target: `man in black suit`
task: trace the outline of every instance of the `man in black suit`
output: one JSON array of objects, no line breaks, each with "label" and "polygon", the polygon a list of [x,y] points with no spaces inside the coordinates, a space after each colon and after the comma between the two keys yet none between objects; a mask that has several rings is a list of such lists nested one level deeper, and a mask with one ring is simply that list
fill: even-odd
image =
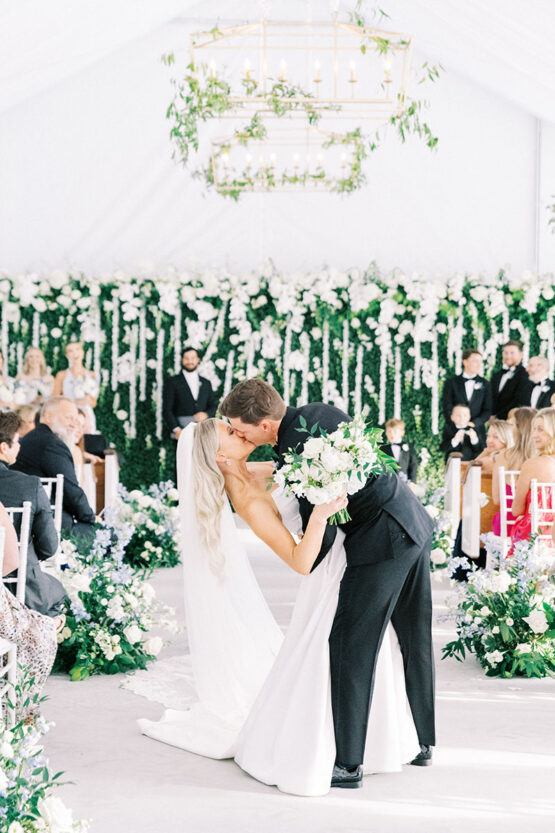
[{"label": "man in black suit", "polygon": [[392,418],[387,421],[385,425],[385,431],[388,443],[382,445],[382,451],[395,459],[399,467],[399,472],[405,476],[411,487],[416,484],[418,468],[418,457],[413,444],[404,441],[405,428],[405,424],[403,420]]},{"label": "man in black suit", "polygon": [[446,380],[443,390],[442,399],[442,405],[446,426],[452,426],[452,413],[455,406],[460,405],[467,405],[470,410],[469,426],[474,428],[478,436],[481,448],[485,447],[486,437],[485,426],[492,412],[491,385],[481,374],[483,362],[481,354],[476,350],[467,348],[462,355],[463,372]]},{"label": "man in black suit", "polygon": [[25,435],[21,441],[20,452],[14,467],[18,471],[40,477],[55,477],[60,473],[64,475],[64,484],[62,528],[77,534],[91,536],[96,518],[83,490],[79,485],[70,448],[72,437],[77,428],[78,415],[75,403],[66,397],[56,396],[46,401],[41,408],[40,422],[37,428]]},{"label": "man in black suit", "polygon": [[555,392],[555,381],[548,379],[549,371],[549,363],[546,357],[539,356],[534,356],[529,359],[527,370],[529,378],[529,382],[527,390],[527,398],[526,405],[539,410],[543,408],[551,407],[551,398]]},{"label": "man in black suit", "polygon": [[[38,477],[26,475],[8,468],[15,463],[20,448],[18,431],[20,426],[20,419],[14,412],[0,413],[0,502],[7,507],[21,507],[25,501],[31,502],[30,529],[27,556],[27,566],[25,600],[28,607],[50,617],[54,617],[58,615],[66,597],[62,584],[54,577],[42,571],[39,561],[47,559],[54,555],[58,546],[58,536],[55,528],[51,507],[45,491]],[[20,513],[16,513],[13,520],[16,531],[19,537],[22,517]],[[15,593],[15,585],[10,583],[6,586]]]},{"label": "man in black suit", "polygon": [[185,347],[182,354],[182,372],[168,379],[164,387],[163,400],[163,414],[165,422],[173,437],[177,440],[183,428],[192,421],[199,422],[215,415],[218,401],[213,391],[209,380],[199,375],[198,368],[200,361],[200,356],[197,350],[191,347]]},{"label": "man in black suit", "polygon": [[523,356],[521,343],[517,341],[509,341],[503,347],[502,357],[503,361],[503,368],[495,372],[491,377],[492,397],[492,412],[497,419],[506,420],[509,411],[513,408],[524,406],[527,404],[529,386],[529,377],[522,363]]},{"label": "man in black suit", "polygon": [[[429,516],[403,480],[394,474],[380,474],[369,479],[364,487],[349,499],[350,522],[340,525],[345,533],[346,569],[341,583],[337,609],[329,640],[332,704],[336,745],[336,760],[331,785],[350,788],[362,785],[362,766],[376,659],[387,625],[391,620],[399,639],[405,667],[406,690],[422,751],[411,763],[422,767],[431,763],[431,748],[435,743],[434,714],[434,679],[431,628],[432,609],[429,565],[432,524]],[[303,446],[316,424],[316,436],[323,429],[329,433],[351,418],[339,409],[320,402],[297,408],[286,407],[276,390],[261,379],[251,379],[240,383],[229,393],[220,406],[221,413],[227,417],[236,433],[256,445],[271,443],[275,447],[280,463],[289,449]],[[326,556],[336,536],[337,527],[327,525],[321,549],[312,569]],[[305,530],[313,508],[305,498],[299,498],[299,508]]]}]

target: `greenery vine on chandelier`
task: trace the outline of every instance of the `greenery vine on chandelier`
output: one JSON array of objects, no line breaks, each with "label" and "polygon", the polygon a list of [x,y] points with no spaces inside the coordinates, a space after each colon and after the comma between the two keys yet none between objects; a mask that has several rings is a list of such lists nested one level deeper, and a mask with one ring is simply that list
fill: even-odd
[{"label": "greenery vine on chandelier", "polygon": [[[192,168],[192,174],[224,195],[237,200],[244,190],[271,190],[280,186],[311,185],[342,193],[349,193],[362,187],[366,180],[362,167],[363,160],[381,145],[387,132],[383,127],[366,134],[359,128],[342,135],[335,133],[323,144],[324,148],[340,143],[352,146],[352,157],[339,178],[328,175],[321,165],[314,171],[286,171],[277,176],[273,167],[262,164],[255,170],[248,165],[232,177],[216,182],[216,166],[222,162],[222,156],[229,153],[230,144],[216,145],[208,165]],[[174,97],[165,115],[172,123],[170,138],[174,145],[174,157],[187,168],[191,163],[191,154],[199,151],[200,141],[199,131],[203,123],[230,113],[236,106],[229,81],[212,66],[189,62],[181,79],[172,79]],[[304,113],[308,127],[316,127],[326,112],[342,110],[339,104],[317,102],[313,94],[284,78],[272,80],[268,91],[261,91],[257,81],[247,74],[241,81],[245,98],[258,108],[246,123],[235,129],[233,138],[241,145],[247,147],[249,142],[266,140],[267,134],[264,112],[278,119],[288,118],[293,114]],[[429,106],[426,100],[403,96],[395,113],[387,119],[384,127],[391,126],[403,143],[410,133],[423,140],[431,150],[437,146],[438,138],[423,117],[423,111]],[[350,20],[361,29],[360,51],[365,56],[370,46],[382,57],[387,56],[396,46],[407,45],[403,39],[391,40],[370,32],[361,12],[362,2],[358,1]],[[416,84],[438,80],[441,67],[424,62]],[[175,63],[175,54],[163,55],[163,60],[169,67]],[[222,33],[216,26],[211,32],[215,40]],[[380,11],[382,17],[388,16]]]}]

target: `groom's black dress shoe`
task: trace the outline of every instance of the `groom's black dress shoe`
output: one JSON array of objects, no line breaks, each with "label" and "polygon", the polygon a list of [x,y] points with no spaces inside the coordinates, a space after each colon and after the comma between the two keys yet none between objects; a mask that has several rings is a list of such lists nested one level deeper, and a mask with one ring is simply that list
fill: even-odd
[{"label": "groom's black dress shoe", "polygon": [[420,752],[410,763],[411,765],[418,766],[430,766],[432,763],[432,747],[428,745],[420,744]]},{"label": "groom's black dress shoe", "polygon": [[335,787],[351,789],[363,787],[362,779],[363,775],[362,766],[358,766],[354,768],[346,768],[338,765],[334,765],[331,783],[331,787]]}]

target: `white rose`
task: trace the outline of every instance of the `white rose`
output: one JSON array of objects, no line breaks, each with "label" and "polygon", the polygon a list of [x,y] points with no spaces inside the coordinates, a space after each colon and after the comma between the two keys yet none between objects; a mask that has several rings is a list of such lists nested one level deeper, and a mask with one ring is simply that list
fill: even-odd
[{"label": "white rose", "polygon": [[179,498],[179,493],[177,489],[176,488],[172,488],[168,491],[167,496],[167,498],[171,500],[178,500]]},{"label": "white rose", "polygon": [[545,613],[543,610],[533,610],[531,614],[526,617],[522,617],[523,619],[529,626],[534,633],[544,633],[549,627]]},{"label": "white rose", "polygon": [[498,634],[500,633],[500,629],[499,626],[494,626],[492,629],[492,633],[494,634]]},{"label": "white rose", "polygon": [[145,601],[150,602],[156,597],[156,592],[151,584],[145,581],[142,586],[142,594]]},{"label": "white rose", "polygon": [[485,658],[488,663],[492,665],[497,664],[503,660],[503,653],[497,650],[485,654]]},{"label": "white rose", "polygon": [[431,518],[437,518],[439,515],[439,509],[436,507],[432,505],[427,505],[424,507],[427,512]]},{"label": "white rose", "polygon": [[13,751],[12,746],[8,743],[4,742],[0,744],[0,757],[3,757],[9,759],[13,758]]},{"label": "white rose", "polygon": [[13,821],[10,825],[8,829],[7,833],[25,833],[25,830],[21,824],[17,821]]},{"label": "white rose", "polygon": [[134,624],[133,624],[125,628],[123,632],[125,637],[130,644],[133,645],[142,640],[143,631]]},{"label": "white rose", "polygon": [[0,793],[5,793],[7,790],[8,781],[4,772],[1,768],[0,771]]},{"label": "white rose", "polygon": [[434,548],[431,552],[431,560],[433,564],[437,565],[442,564],[446,561],[447,557],[445,552],[440,548]]},{"label": "white rose", "polygon": [[324,440],[320,437],[312,437],[307,440],[305,444],[302,452],[304,457],[310,459],[317,457],[322,453],[324,446]]},{"label": "white rose", "polygon": [[163,646],[163,640],[159,637],[154,637],[149,639],[144,642],[144,648],[147,653],[152,655],[157,656],[161,650]]},{"label": "white rose", "polygon": [[84,592],[86,593],[90,591],[91,577],[85,573],[77,574],[72,575],[71,582],[71,588],[77,592]]},{"label": "white rose", "polygon": [[480,611],[480,613],[482,616],[486,616],[491,615],[491,611],[487,606],[483,606]]}]

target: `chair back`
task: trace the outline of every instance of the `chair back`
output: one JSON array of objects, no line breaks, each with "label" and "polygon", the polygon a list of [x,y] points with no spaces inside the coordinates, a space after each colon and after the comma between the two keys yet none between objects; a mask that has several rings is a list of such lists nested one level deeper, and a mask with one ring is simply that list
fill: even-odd
[{"label": "chair back", "polygon": [[83,464],[82,483],[82,487],[91,508],[96,515],[96,482],[93,463],[87,462]]},{"label": "chair back", "polygon": [[105,471],[104,506],[112,506],[117,497],[119,484],[119,469],[118,458],[116,452],[109,453],[105,451]]},{"label": "chair back", "polygon": [[32,505],[30,501],[25,501],[21,507],[5,507],[5,508],[13,523],[14,515],[21,514],[21,523],[19,537],[19,564],[17,570],[17,577],[13,578],[3,578],[4,584],[16,586],[15,597],[24,604],[25,600],[26,577],[27,571],[27,559],[30,528],[30,518]]},{"label": "chair back", "polygon": [[[508,518],[516,490],[516,482],[520,472],[515,470],[507,470],[501,465],[498,470],[499,485],[500,519],[500,536],[502,539],[502,554],[505,559],[510,547],[511,541],[510,536],[511,528],[514,524],[516,520]],[[510,488],[510,494],[507,493]]]},{"label": "chair back", "polygon": [[[6,701],[8,696],[13,690],[16,680],[17,656],[17,650],[15,645],[6,639],[0,638],[0,720],[4,720],[4,725],[9,729],[15,725],[15,710],[8,708]],[[5,528],[0,525],[0,576],[3,571],[4,550],[5,542]],[[2,588],[0,592],[5,592]]]},{"label": "chair back", "polygon": [[59,537],[60,536],[62,524],[63,499],[64,479],[64,474],[59,474],[55,477],[47,478],[41,478],[41,482],[45,490],[53,512],[55,527]]},{"label": "chair back", "polygon": [[451,457],[448,462],[447,468],[445,474],[445,510],[449,515],[451,519],[451,528],[455,534],[460,520],[461,512],[461,497],[460,493],[461,479],[461,457]]},{"label": "chair back", "polygon": [[481,466],[473,466],[468,468],[466,479],[463,488],[462,511],[462,551],[471,558],[478,559],[480,552],[480,521],[481,509],[480,505],[481,485]]},{"label": "chair back", "polygon": [[531,498],[530,503],[531,531],[532,535],[537,535],[537,541],[544,541],[552,543],[552,529],[555,516],[554,514],[555,502],[555,483],[542,483],[533,478],[530,484]]}]

